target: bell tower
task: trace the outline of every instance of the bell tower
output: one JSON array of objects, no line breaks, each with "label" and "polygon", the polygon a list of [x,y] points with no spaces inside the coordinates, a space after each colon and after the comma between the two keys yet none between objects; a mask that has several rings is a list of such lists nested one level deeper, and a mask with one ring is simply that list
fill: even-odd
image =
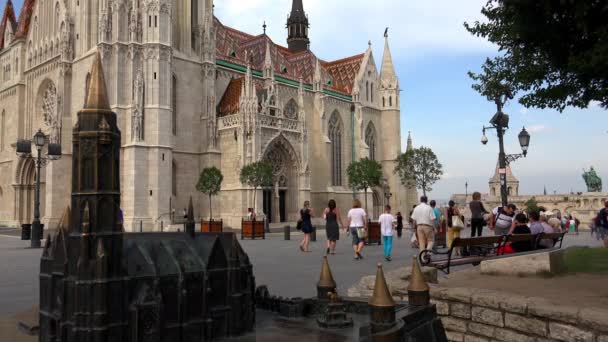
[{"label": "bell tower", "polygon": [[287,21],[288,39],[287,38],[288,47],[291,52],[299,52],[309,50],[310,41],[308,37],[309,22],[303,8],[303,0],[293,0],[292,9]]}]

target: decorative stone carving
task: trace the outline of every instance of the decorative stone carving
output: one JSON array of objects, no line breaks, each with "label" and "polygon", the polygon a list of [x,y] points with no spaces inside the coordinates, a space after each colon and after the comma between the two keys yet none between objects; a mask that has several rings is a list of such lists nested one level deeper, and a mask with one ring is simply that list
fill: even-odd
[{"label": "decorative stone carving", "polygon": [[60,143],[60,134],[61,122],[60,118],[58,114],[58,108],[60,108],[61,101],[58,97],[56,87],[51,83],[44,92],[42,99],[42,108],[43,122],[50,129],[49,139],[51,143]]},{"label": "decorative stone carving", "polygon": [[291,119],[295,119],[294,120],[298,119],[298,111],[299,111],[297,103],[292,99],[287,104],[285,108],[283,113],[285,118]]},{"label": "decorative stone carving", "polygon": [[133,101],[132,126],[132,141],[138,142],[143,140],[143,129],[144,119],[143,115],[144,101],[144,83],[143,74],[141,70],[137,71],[133,87]]},{"label": "decorative stone carving", "polygon": [[71,26],[70,22],[66,18],[63,29],[61,33],[61,40],[60,44],[61,54],[63,60],[71,60],[73,52],[72,43],[72,37]]}]

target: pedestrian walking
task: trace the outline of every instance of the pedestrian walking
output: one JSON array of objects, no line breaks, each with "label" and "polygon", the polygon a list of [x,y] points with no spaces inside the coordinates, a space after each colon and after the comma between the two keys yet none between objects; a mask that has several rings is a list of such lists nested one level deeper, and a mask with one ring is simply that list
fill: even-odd
[{"label": "pedestrian walking", "polygon": [[344,227],[340,213],[336,206],[336,202],[333,199],[328,202],[328,206],[325,210],[323,216],[326,221],[326,225],[327,245],[326,254],[330,254],[335,255],[336,244],[339,239],[340,235],[340,227]]},{"label": "pedestrian walking", "polygon": [[347,215],[347,222],[352,238],[353,249],[355,253],[355,260],[363,259],[361,252],[364,246],[364,242],[367,235],[367,215],[364,209],[361,208],[361,203],[359,199],[354,199],[352,209],[350,209]]},{"label": "pedestrian walking", "polygon": [[301,230],[304,235],[299,247],[302,252],[308,253],[310,252],[309,247],[310,240],[312,232],[313,232],[312,219],[314,216],[314,212],[312,208],[310,208],[310,202],[305,200],[303,208],[300,210]]},{"label": "pedestrian walking", "polygon": [[402,212],[398,212],[396,217],[397,221],[397,235],[399,239],[401,239],[403,230],[403,217],[401,213]]},{"label": "pedestrian walking", "polygon": [[431,200],[429,204],[433,209],[433,211],[435,215],[435,221],[434,219],[435,225],[434,224],[436,232],[436,233],[441,229],[440,225],[443,218],[443,215],[440,209],[436,207],[436,202],[435,200]]},{"label": "pedestrian walking", "polygon": [[461,216],[459,208],[455,204],[454,200],[450,200],[448,204],[447,214],[448,232],[448,239],[447,244],[449,249],[450,248],[455,238],[460,238],[460,233],[463,228],[464,230],[464,225],[463,221],[460,216]]},{"label": "pedestrian walking", "polygon": [[386,261],[391,261],[392,244],[393,240],[393,234],[395,227],[396,220],[391,213],[391,209],[390,205],[386,205],[384,212],[379,218],[379,222],[381,227],[381,232],[383,241],[384,249],[384,254]]},{"label": "pedestrian walking", "polygon": [[433,249],[434,241],[434,227],[435,215],[431,206],[427,204],[428,199],[425,195],[420,198],[420,204],[414,208],[411,217],[414,226],[416,230],[418,244],[421,251]]},{"label": "pedestrian walking", "polygon": [[505,207],[497,207],[493,209],[490,215],[489,222],[489,228],[495,232],[493,233],[497,236],[507,235],[514,226],[514,220],[515,212],[518,208],[513,204],[509,204]]},{"label": "pedestrian walking", "polygon": [[489,214],[481,201],[481,194],[478,192],[474,192],[472,196],[472,200],[469,204],[470,209],[471,213],[471,237],[482,236],[483,227],[485,222],[484,219],[484,214]]},{"label": "pedestrian walking", "polygon": [[599,211],[599,212],[596,219],[596,229],[597,229],[599,233],[599,237],[603,240],[604,246],[608,248],[608,201],[605,201],[604,206],[605,204],[605,207]]}]

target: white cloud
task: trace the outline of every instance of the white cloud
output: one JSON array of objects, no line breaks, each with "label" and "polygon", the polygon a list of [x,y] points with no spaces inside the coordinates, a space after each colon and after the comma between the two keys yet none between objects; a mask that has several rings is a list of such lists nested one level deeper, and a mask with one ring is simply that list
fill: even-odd
[{"label": "white cloud", "polygon": [[[359,53],[366,49],[368,40],[374,42],[374,53],[378,64],[380,60],[383,46],[383,32],[386,27],[390,27],[391,46],[394,58],[420,58],[441,51],[441,53],[466,54],[484,52],[492,52],[496,49],[484,40],[473,36],[464,29],[463,23],[482,19],[480,11],[486,0],[463,1],[441,0],[422,1],[378,0],[373,2],[338,0],[329,1],[317,0],[304,0],[304,6],[311,23],[310,31],[312,48],[321,58],[335,59]],[[285,22],[291,7],[291,0],[224,0],[216,2],[216,14],[223,23],[252,34],[262,33],[262,25],[265,20],[268,26],[267,33],[276,43],[285,44],[286,35]]]},{"label": "white cloud", "polygon": [[537,124],[527,127],[526,130],[530,133],[536,133],[553,132],[554,130],[554,128],[550,126],[543,124]]}]

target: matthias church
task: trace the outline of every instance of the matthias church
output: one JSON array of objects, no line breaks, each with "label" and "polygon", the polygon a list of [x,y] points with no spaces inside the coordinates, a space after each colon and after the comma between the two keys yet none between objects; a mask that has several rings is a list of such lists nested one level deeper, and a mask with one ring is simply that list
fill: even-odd
[{"label": "matthias church", "polygon": [[[91,66],[96,55],[100,52],[111,110],[117,113],[118,127],[122,131],[120,181],[125,230],[159,230],[162,221],[166,226],[174,212],[179,216],[192,196],[197,217],[209,217],[209,200],[195,189],[201,169],[217,166],[224,175],[221,193],[213,199],[213,213],[224,220],[225,226],[238,228],[248,208],[254,207],[272,222],[294,222],[304,201],[309,200],[318,213],[334,198],[344,213],[351,205],[353,192],[348,183],[346,169],[352,161],[367,157],[381,162],[384,174],[383,185],[368,191],[369,213],[376,219],[385,203],[406,213],[415,202],[416,190],[403,188],[394,172],[396,157],[401,153],[400,89],[386,34],[384,51],[379,69],[367,39],[362,40],[362,53],[337,60],[324,60],[310,49],[309,31],[311,26],[302,0],[276,1],[288,12],[286,45],[274,41],[264,33],[246,33],[227,26],[214,13],[213,0],[26,0],[17,14],[11,0],[7,0],[0,26],[0,225],[16,226],[33,221],[35,160],[17,157],[15,148],[17,139],[30,139],[40,129],[47,135],[49,142],[62,144],[62,158],[46,164],[40,175],[42,220],[46,227],[56,228],[63,211],[70,202],[72,157],[72,136],[78,110],[83,107],[88,92]],[[243,165],[262,160],[273,165],[274,185],[256,192],[238,180]]]}]

